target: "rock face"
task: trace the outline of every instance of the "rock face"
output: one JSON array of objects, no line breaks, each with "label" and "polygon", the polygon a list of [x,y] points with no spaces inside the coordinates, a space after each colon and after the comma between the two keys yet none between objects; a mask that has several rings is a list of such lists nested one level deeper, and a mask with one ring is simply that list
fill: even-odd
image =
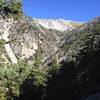
[{"label": "rock face", "polygon": [[55,29],[61,31],[65,31],[72,30],[78,27],[83,24],[83,23],[71,21],[70,20],[58,19],[53,20],[55,19],[33,19],[43,26],[48,29]]},{"label": "rock face", "polygon": [[[1,25],[0,34],[0,39],[4,39],[6,43],[10,41],[10,43],[4,45],[4,49],[5,53],[2,53],[3,57],[1,57],[1,58],[6,60],[6,62],[10,62],[8,61],[10,60],[12,63],[16,63],[19,61],[16,59],[25,59],[32,60],[34,59],[34,55],[38,49],[39,48],[41,48],[43,51],[43,56],[44,60],[45,60],[55,54],[60,47],[64,44],[66,40],[66,36],[67,32],[60,32],[62,31],[62,28],[68,30],[71,30],[75,28],[76,27],[69,28],[71,27],[71,24],[75,24],[76,23],[70,22],[66,23],[68,22],[61,20],[54,20],[56,21],[51,20],[47,21],[46,20],[42,20],[41,19],[42,23],[38,22],[38,20],[33,20],[32,18],[24,16],[18,19],[19,20],[15,20],[12,18],[6,18],[6,19],[2,17],[2,14],[0,17],[0,27]],[[44,29],[43,25],[45,23],[51,23],[51,26],[48,27],[51,27],[53,23],[53,27],[55,27],[50,29],[59,29],[57,30],[50,30],[45,27]],[[82,25],[77,23],[79,27],[79,25]],[[67,28],[67,24],[69,25]],[[57,31],[60,29],[61,31]],[[67,23],[64,25],[62,24]],[[61,28],[59,28],[60,26]],[[10,59],[8,60],[6,59]],[[75,25],[72,25],[73,26]]]},{"label": "rock face", "polygon": [[[2,25],[3,31],[1,28],[1,32],[0,39],[4,39],[6,41],[4,42],[9,42],[10,41],[8,37],[9,37],[10,33],[9,32],[12,26],[15,22],[11,19],[1,19],[0,21],[1,27]],[[13,63],[17,63],[17,59],[11,48],[9,44],[4,44],[4,48],[7,54],[12,62]]]}]

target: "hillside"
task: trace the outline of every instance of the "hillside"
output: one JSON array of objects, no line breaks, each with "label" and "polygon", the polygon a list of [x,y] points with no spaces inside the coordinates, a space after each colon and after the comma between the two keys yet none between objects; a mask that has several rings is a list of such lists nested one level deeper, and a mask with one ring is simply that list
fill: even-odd
[{"label": "hillside", "polygon": [[[37,49],[40,48],[41,48],[43,52],[43,56],[44,60],[45,60],[56,53],[59,48],[63,45],[66,40],[67,35],[67,32],[61,32],[57,30],[51,30],[47,29],[42,26],[36,21],[29,17],[23,15],[22,17],[17,20],[14,21],[14,19],[9,17],[5,19],[5,18],[1,17],[3,16],[1,15],[0,19],[0,24],[2,27],[0,31],[1,33],[0,38],[6,42],[9,42],[10,40],[10,43],[4,45],[4,49],[5,53],[2,53],[2,57],[1,58],[5,60],[7,62],[9,62],[9,60],[13,63],[17,63],[18,61],[18,59],[25,59],[31,60],[29,59],[34,60],[34,55]],[[70,32],[70,29],[69,30]],[[1,61],[2,63],[2,60]]]}]

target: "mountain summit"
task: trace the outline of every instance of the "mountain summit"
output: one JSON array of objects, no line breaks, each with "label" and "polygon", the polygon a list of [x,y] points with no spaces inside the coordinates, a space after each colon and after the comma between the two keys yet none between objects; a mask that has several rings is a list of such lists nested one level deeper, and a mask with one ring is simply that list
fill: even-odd
[{"label": "mountain summit", "polygon": [[82,23],[73,21],[61,19],[34,19],[34,18],[32,19],[36,21],[43,26],[48,29],[55,29],[61,31],[65,31],[72,30],[78,27],[80,27],[80,25],[84,24]]}]

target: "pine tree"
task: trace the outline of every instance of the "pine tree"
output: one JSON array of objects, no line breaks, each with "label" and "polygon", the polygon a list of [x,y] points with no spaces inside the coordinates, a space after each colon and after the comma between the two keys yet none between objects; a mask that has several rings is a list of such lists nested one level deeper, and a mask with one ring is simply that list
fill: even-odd
[{"label": "pine tree", "polygon": [[0,0],[0,13],[2,11],[6,13],[6,14],[11,13],[18,14],[16,15],[21,15],[22,13],[22,0]]}]

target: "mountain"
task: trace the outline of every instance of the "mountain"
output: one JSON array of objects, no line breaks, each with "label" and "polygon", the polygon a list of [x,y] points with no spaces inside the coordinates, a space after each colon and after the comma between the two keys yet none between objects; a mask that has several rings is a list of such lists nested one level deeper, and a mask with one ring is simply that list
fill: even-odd
[{"label": "mountain", "polygon": [[34,19],[34,18],[32,19],[36,21],[43,26],[48,29],[53,29],[61,31],[73,30],[74,29],[81,26],[83,23],[79,22],[71,21],[71,20],[57,19]]},{"label": "mountain", "polygon": [[[50,30],[45,27],[44,27],[37,21],[32,19],[32,18],[25,16],[23,16],[17,20],[14,21],[14,19],[9,17],[5,19],[5,18],[2,17],[2,14],[0,17],[0,23],[1,27],[2,27],[0,31],[1,35],[0,36],[1,40],[5,40],[3,41],[8,42],[10,41],[10,43],[4,45],[4,49],[5,53],[2,53],[2,57],[1,58],[7,62],[9,62],[9,60],[13,63],[17,63],[18,61],[18,59],[24,59],[24,58],[29,60],[33,60],[34,59],[34,55],[37,49],[40,48],[43,50],[43,56],[45,60],[57,52],[58,49],[63,45],[66,40],[67,37],[66,36],[67,32],[63,32],[56,30]],[[68,30],[72,30],[72,28]],[[81,23],[80,27],[82,25]],[[1,61],[2,63],[2,60]]]},{"label": "mountain", "polygon": [[[0,8],[0,100],[43,100],[82,100],[86,98],[90,98],[89,96],[100,93],[100,82],[99,78],[100,74],[100,16],[85,23],[76,22],[72,21],[68,21],[61,19],[54,20],[46,19],[38,19],[29,17],[24,15],[21,10],[12,9],[14,6],[6,7],[7,6]],[[19,1],[17,5],[20,5]]]}]

